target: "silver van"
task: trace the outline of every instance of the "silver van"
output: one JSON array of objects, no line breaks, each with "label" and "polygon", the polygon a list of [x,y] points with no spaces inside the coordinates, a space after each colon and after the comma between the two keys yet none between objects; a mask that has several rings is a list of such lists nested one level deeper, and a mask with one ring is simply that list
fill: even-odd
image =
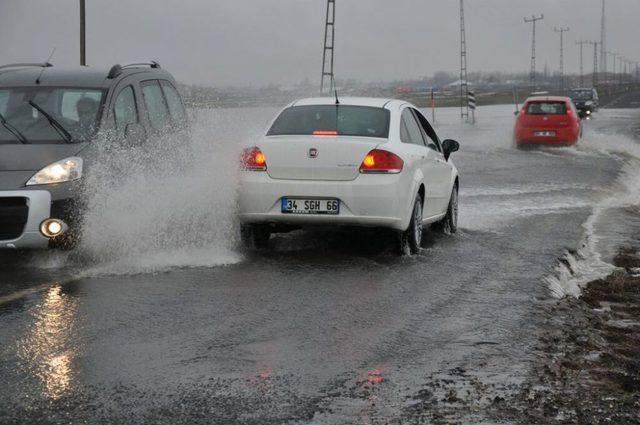
[{"label": "silver van", "polygon": [[29,249],[74,246],[82,217],[82,197],[79,190],[85,173],[90,172],[96,149],[94,141],[99,132],[107,130],[132,145],[138,145],[156,134],[183,127],[187,120],[185,107],[176,87],[175,79],[156,62],[115,65],[109,69],[99,70],[85,67],[74,69],[58,69],[49,63],[35,64],[15,64],[0,66],[0,249]]}]

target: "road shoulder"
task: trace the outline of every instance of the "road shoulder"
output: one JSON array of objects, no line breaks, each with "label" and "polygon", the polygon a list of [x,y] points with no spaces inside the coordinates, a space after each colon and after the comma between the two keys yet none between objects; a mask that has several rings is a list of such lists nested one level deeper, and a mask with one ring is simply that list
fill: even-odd
[{"label": "road shoulder", "polygon": [[601,423],[634,424],[640,423],[640,255],[635,249],[623,249],[615,259],[615,263],[620,269],[604,279],[589,282],[579,299],[567,298],[559,303],[556,314],[549,319],[548,329],[541,338],[541,355],[530,382],[510,400],[496,400],[491,409],[495,419],[526,423],[547,423],[552,420],[558,423]]}]

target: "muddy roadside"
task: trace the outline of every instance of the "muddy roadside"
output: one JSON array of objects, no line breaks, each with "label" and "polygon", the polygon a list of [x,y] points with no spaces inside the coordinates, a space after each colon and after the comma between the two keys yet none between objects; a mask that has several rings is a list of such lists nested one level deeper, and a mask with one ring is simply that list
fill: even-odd
[{"label": "muddy roadside", "polygon": [[427,383],[421,391],[408,399],[402,422],[444,424],[458,423],[473,424],[640,424],[640,237],[637,246],[623,248],[613,262],[619,269],[607,278],[591,282],[584,287],[582,296],[578,299],[570,297],[541,306],[541,314],[546,317],[535,348],[535,358],[524,381],[516,382],[501,381],[483,376],[482,371],[457,369],[427,377]]},{"label": "muddy roadside", "polygon": [[606,278],[588,283],[579,299],[565,299],[557,307],[557,311],[549,320],[549,325],[541,338],[541,354],[529,385],[519,391],[511,398],[494,400],[489,409],[490,416],[499,422],[521,423],[640,424],[640,253],[637,246],[622,249],[615,259],[613,264],[621,268]]}]

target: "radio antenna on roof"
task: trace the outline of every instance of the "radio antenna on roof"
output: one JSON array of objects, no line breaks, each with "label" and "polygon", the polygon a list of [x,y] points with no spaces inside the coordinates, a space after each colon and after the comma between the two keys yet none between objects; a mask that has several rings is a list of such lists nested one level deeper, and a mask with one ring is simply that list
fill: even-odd
[{"label": "radio antenna on roof", "polygon": [[[36,80],[35,79],[35,83],[39,85],[40,84],[40,80],[44,72],[47,67],[45,66],[44,68],[43,66]],[[49,64],[51,60],[55,53],[56,49],[56,47],[54,47],[49,57],[45,63]]]},{"label": "radio antenna on roof", "polygon": [[338,98],[338,93],[337,89],[334,89],[335,97],[335,103],[336,105],[340,105],[339,96]]}]

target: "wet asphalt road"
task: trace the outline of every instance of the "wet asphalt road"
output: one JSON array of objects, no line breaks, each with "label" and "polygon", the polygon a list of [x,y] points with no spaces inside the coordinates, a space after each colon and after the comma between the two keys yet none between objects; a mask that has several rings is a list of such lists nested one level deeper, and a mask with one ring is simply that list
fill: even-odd
[{"label": "wet asphalt road", "polygon": [[[243,253],[239,261],[217,267],[165,268],[155,273],[131,274],[87,273],[84,267],[36,257],[40,254],[1,255],[0,269],[0,423],[383,423],[425,420],[460,421],[461,417],[438,417],[439,403],[425,400],[425,387],[436,379],[447,381],[465,372],[495,386],[491,397],[505,393],[526,379],[539,346],[537,338],[555,301],[545,281],[565,252],[577,248],[594,205],[614,189],[624,161],[593,146],[605,139],[626,137],[631,111],[604,110],[586,129],[584,147],[552,150],[518,151],[510,146],[510,133],[513,117],[509,107],[486,108],[476,129],[460,125],[454,111],[444,112],[438,127],[441,136],[458,138],[464,149],[454,158],[461,172],[461,231],[453,237],[430,235],[420,255],[400,259],[387,250],[378,233],[297,233],[275,237],[270,252]],[[486,420],[479,411],[469,422]],[[448,394],[434,394],[436,400],[443,403]]]}]

